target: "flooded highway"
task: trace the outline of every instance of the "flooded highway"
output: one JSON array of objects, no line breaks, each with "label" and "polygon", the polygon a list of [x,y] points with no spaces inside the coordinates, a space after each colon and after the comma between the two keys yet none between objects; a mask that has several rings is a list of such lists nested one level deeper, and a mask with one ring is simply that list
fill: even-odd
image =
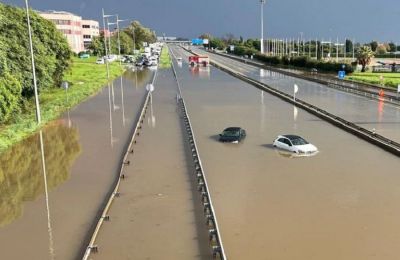
[{"label": "flooded highway", "polygon": [[[43,142],[40,142],[39,134],[31,137],[9,149],[0,155],[0,229],[1,259],[77,259],[81,257],[81,249],[86,246],[84,242],[93,224],[96,215],[111,185],[116,178],[119,165],[126,143],[130,138],[131,130],[143,101],[146,83],[151,79],[152,72],[144,70],[136,72],[129,71],[114,81],[111,88],[104,87],[101,92],[64,114],[62,118],[51,123],[42,130]],[[41,143],[43,147],[44,161],[42,161]]]},{"label": "flooded highway", "polygon": [[[243,74],[293,96],[294,83],[298,85],[299,91],[296,95],[296,97],[356,124],[369,130],[373,130],[377,133],[395,141],[400,142],[400,107],[381,101],[341,91],[316,83],[288,76],[267,70],[262,69],[237,61],[214,54],[208,53],[212,59],[224,65],[234,69]],[[193,50],[203,53],[205,52],[197,48]]]},{"label": "flooded highway", "polygon": [[[184,63],[176,67],[194,130],[211,191],[225,249],[229,259],[319,260],[333,260],[398,259],[398,245],[400,241],[400,179],[398,158],[310,114],[212,67],[208,69],[195,69],[187,67],[187,53],[178,47],[173,47],[174,55],[183,58]],[[290,154],[272,148],[272,142],[278,134],[298,134],[317,146],[320,151],[316,156],[297,158]],[[228,126],[240,126],[247,130],[247,138],[241,144],[225,144],[217,141],[219,133]],[[331,106],[346,113],[352,112],[343,108],[347,102],[336,106],[330,100]],[[338,99],[347,99],[338,91],[330,95],[336,95]]]}]

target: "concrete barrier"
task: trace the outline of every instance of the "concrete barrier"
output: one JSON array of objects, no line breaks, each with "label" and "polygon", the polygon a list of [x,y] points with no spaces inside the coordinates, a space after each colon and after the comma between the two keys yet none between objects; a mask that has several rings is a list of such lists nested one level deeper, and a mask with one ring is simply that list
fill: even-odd
[{"label": "concrete barrier", "polygon": [[[173,73],[177,83],[178,92],[177,99],[183,114],[183,118],[188,137],[189,137],[189,142],[195,168],[195,172],[197,180],[197,188],[201,196],[204,212],[206,223],[209,233],[210,244],[214,259],[218,257],[223,260],[226,260],[227,258],[223,245],[221,234],[219,228],[216,213],[212,201],[211,195],[207,181],[206,175],[202,164],[199,152],[197,146],[195,137],[188,112],[185,103],[181,90],[175,67],[171,60]],[[171,55],[174,56],[172,53],[171,51]]]}]

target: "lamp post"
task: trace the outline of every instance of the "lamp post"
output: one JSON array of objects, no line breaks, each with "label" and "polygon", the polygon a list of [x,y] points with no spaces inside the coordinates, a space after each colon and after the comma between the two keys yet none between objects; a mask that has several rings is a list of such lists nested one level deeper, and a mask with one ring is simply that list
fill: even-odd
[{"label": "lamp post", "polygon": [[29,39],[30,49],[31,57],[32,71],[33,77],[34,91],[35,99],[36,111],[36,115],[37,123],[40,124],[41,122],[41,115],[39,101],[37,86],[37,82],[35,68],[35,64],[33,50],[32,35],[30,21],[29,9],[28,0],[25,0],[27,16],[27,20]]},{"label": "lamp post", "polygon": [[104,10],[102,7],[102,15],[103,21],[104,35],[103,33],[104,40],[105,52],[106,56],[105,61],[107,71],[108,89],[108,94],[109,112],[110,132],[110,139],[111,147],[113,147],[113,126],[112,119],[111,100],[110,79],[108,55],[107,42],[106,35],[106,23],[105,19],[114,15],[106,15],[104,14]]},{"label": "lamp post", "polygon": [[264,24],[263,19],[263,6],[266,2],[266,0],[260,0],[261,6],[261,34],[260,45],[260,49],[261,53],[264,53],[264,42],[263,37],[264,35],[263,22]]}]

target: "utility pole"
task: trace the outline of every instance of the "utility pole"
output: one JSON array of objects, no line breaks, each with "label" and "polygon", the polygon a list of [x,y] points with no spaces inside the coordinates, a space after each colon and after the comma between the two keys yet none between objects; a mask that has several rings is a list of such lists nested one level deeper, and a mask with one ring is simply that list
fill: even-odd
[{"label": "utility pole", "polygon": [[264,53],[264,39],[263,41],[264,36],[263,19],[263,7],[266,2],[266,0],[260,0],[261,6],[261,34],[260,45],[260,49],[261,53]]},{"label": "utility pole", "polygon": [[31,60],[33,77],[34,91],[35,99],[36,111],[36,115],[37,123],[40,124],[41,124],[41,115],[39,101],[37,86],[37,82],[35,69],[35,65],[33,49],[32,36],[30,21],[29,9],[28,0],[25,0],[27,16],[27,21],[29,38],[30,50],[31,56]]}]

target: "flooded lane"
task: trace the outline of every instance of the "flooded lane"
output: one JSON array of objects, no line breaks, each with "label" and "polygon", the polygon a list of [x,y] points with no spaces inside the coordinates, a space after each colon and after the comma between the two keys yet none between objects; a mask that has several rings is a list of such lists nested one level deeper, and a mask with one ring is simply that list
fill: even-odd
[{"label": "flooded lane", "polygon": [[[293,88],[294,84],[298,85],[299,91],[296,95],[298,98],[363,127],[369,130],[373,130],[382,135],[395,141],[400,142],[400,107],[372,99],[326,87],[324,85],[288,76],[267,70],[262,69],[214,54],[208,53],[212,58],[224,65],[234,69],[254,79],[262,82],[283,92],[293,95]],[[199,48],[195,51],[201,51]]]},{"label": "flooded lane", "polygon": [[145,93],[144,86],[151,77],[152,72],[142,71],[135,75],[128,71],[122,79],[116,79],[109,92],[107,86],[97,95],[82,103],[67,113],[59,120],[52,122],[43,131],[43,143],[46,172],[43,174],[39,136],[33,136],[0,155],[0,189],[2,193],[0,209],[0,239],[2,259],[73,259],[78,258],[83,245],[83,241],[106,194],[117,173],[120,158],[141,104]]},{"label": "flooded lane", "polygon": [[[400,176],[398,172],[400,165],[398,158],[299,109],[296,114],[293,106],[211,67],[209,78],[199,77],[190,73],[186,63],[177,71],[182,83],[183,94],[187,104],[211,190],[226,251],[229,259],[332,260],[398,259],[398,245],[400,241]],[[271,144],[277,134],[292,133],[301,135],[317,146],[321,152],[315,156],[304,158],[291,158],[290,154],[277,152]],[[217,135],[227,126],[243,126],[249,134],[242,144],[222,144],[217,141]]]},{"label": "flooded lane", "polygon": [[158,71],[148,111],[139,136],[135,139],[137,143],[133,146],[135,152],[127,157],[131,164],[124,169],[124,178],[121,182],[119,190],[121,194],[113,203],[108,214],[111,220],[103,225],[96,242],[99,247],[99,252],[90,256],[94,259],[212,259],[200,196],[196,188],[195,171],[183,123],[181,112],[176,101],[177,86],[171,69],[162,69]]}]

